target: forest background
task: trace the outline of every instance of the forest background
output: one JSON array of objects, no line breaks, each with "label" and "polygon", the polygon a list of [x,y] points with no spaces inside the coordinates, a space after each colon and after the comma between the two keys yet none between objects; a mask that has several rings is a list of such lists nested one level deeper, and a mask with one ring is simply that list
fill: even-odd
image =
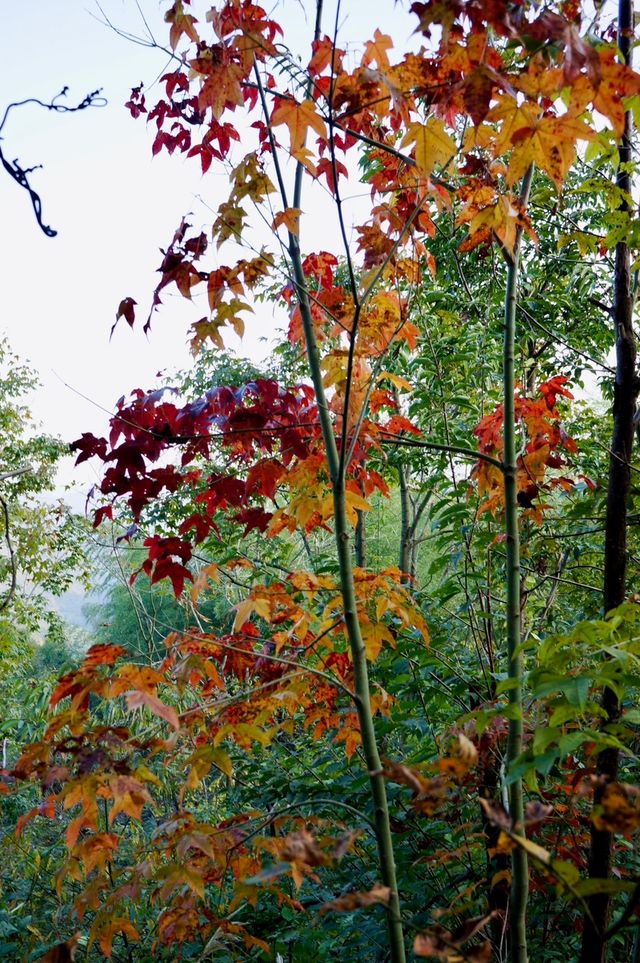
[{"label": "forest background", "polygon": [[[4,954],[15,959],[350,959],[537,960],[640,959],[638,933],[637,636],[634,454],[637,392],[634,320],[637,267],[634,123],[640,80],[632,68],[633,6],[461,2],[384,7],[373,28],[359,11],[311,5],[304,16],[233,1],[208,13],[177,1],[154,23],[136,6],[133,28],[102,9],[100,31],[161,66],[162,77],[126,93],[128,112],[152,133],[153,180],[126,149],[115,194],[73,176],[83,227],[42,273],[29,257],[18,310],[23,319],[61,305],[79,319],[68,329],[51,322],[37,347],[64,362],[90,329],[86,303],[116,306],[80,383],[76,363],[67,379],[100,412],[72,445],[80,464],[98,458],[89,528],[61,504],[45,503],[66,446],[31,426],[26,397],[49,416],[57,389],[33,394],[34,374],[3,345],[1,390],[3,555],[2,643],[4,842],[0,936]],[[58,95],[11,109],[1,128],[6,184],[32,204],[43,235],[25,247],[56,243],[38,173],[13,162],[8,143],[13,118],[31,109],[101,151],[103,93]],[[98,566],[106,573],[91,618],[90,648],[57,619],[50,600]],[[156,378],[142,367],[141,338],[160,327],[162,352],[174,365]],[[58,156],[90,172],[92,162],[57,133]],[[164,237],[160,259],[136,231],[142,220]],[[265,358],[256,349],[275,321],[284,331]],[[187,319],[192,363],[173,346]],[[229,352],[246,330],[253,361]]]}]

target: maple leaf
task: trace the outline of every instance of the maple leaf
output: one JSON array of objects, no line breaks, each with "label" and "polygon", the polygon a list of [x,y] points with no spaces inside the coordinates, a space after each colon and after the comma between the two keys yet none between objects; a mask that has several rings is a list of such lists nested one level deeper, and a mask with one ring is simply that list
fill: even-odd
[{"label": "maple leaf", "polygon": [[606,786],[597,806],[594,808],[591,819],[597,830],[604,831],[631,834],[640,826],[640,789],[632,784],[617,782],[613,782]]},{"label": "maple leaf", "polygon": [[413,948],[416,956],[427,957],[449,963],[456,963],[463,960],[467,963],[490,963],[493,955],[492,944],[488,939],[481,944],[472,946],[462,950],[463,945],[484,929],[496,913],[492,912],[486,916],[469,920],[453,933],[440,924],[433,925],[427,932],[418,935],[415,939]]},{"label": "maple leaf", "polygon": [[331,252],[322,251],[320,252],[311,254],[306,257],[302,264],[302,268],[306,277],[312,277],[322,286],[328,289],[332,287],[333,281],[334,268],[339,264],[338,260]]},{"label": "maple leaf", "polygon": [[299,236],[299,220],[302,212],[300,208],[288,208],[283,211],[276,214],[271,227],[275,230],[283,224],[289,233]]},{"label": "maple leaf", "polygon": [[251,615],[254,613],[269,623],[271,620],[271,603],[266,599],[249,597],[236,605],[236,614],[233,631],[235,632],[241,629],[248,621]]},{"label": "maple leaf", "polygon": [[116,318],[114,324],[111,329],[110,336],[111,338],[120,318],[124,317],[127,323],[131,327],[133,327],[135,320],[135,307],[138,303],[131,297],[125,297],[120,303],[116,314]]},{"label": "maple leaf", "polygon": [[140,780],[128,775],[116,775],[109,780],[109,787],[113,800],[113,804],[109,813],[109,825],[112,825],[119,813],[124,813],[136,820],[140,820],[143,807],[151,801],[148,791]]},{"label": "maple leaf", "polygon": [[327,137],[327,130],[325,122],[319,113],[316,104],[310,100],[305,100],[300,104],[290,98],[280,98],[277,103],[271,115],[271,123],[274,127],[285,123],[289,130],[291,143],[291,151],[296,152],[304,148],[308,130],[310,128],[326,141]]},{"label": "maple leaf", "polygon": [[354,714],[350,714],[343,722],[342,727],[337,733],[334,741],[338,743],[343,743],[347,758],[351,759],[362,743],[361,734],[357,724],[357,718]]},{"label": "maple leaf", "polygon": [[291,156],[302,164],[305,168],[313,177],[317,177],[318,171],[316,164],[314,162],[314,152],[305,146],[291,152]]},{"label": "maple leaf", "polygon": [[122,917],[111,917],[104,921],[104,918],[98,918],[94,924],[88,946],[89,949],[93,944],[97,936],[100,947],[107,958],[111,959],[112,955],[113,937],[121,933],[134,942],[139,942],[140,938],[139,934],[136,928],[128,918]]},{"label": "maple leaf", "polygon": [[231,779],[233,772],[233,763],[228,755],[223,749],[208,745],[198,748],[186,761],[184,767],[190,766],[189,773],[182,792],[197,789],[206,775],[207,775],[213,766]]},{"label": "maple leaf", "polygon": [[166,12],[164,21],[171,24],[170,35],[170,45],[174,51],[183,33],[193,42],[197,44],[200,38],[194,26],[197,21],[193,16],[184,13],[184,8],[182,0],[176,0],[170,10]]},{"label": "maple leaf", "polygon": [[40,959],[42,963],[73,963],[76,957],[77,948],[80,936],[80,933],[76,933],[70,940],[57,944],[49,949]]},{"label": "maple leaf", "polygon": [[362,58],[362,66],[367,66],[375,61],[378,67],[382,69],[391,66],[386,52],[393,48],[393,42],[390,36],[382,33],[377,27],[374,34],[374,40],[365,42],[365,51]]},{"label": "maple leaf", "polygon": [[419,19],[419,25],[416,29],[422,32],[429,38],[431,34],[431,28],[434,24],[443,31],[443,46],[447,42],[453,25],[463,9],[464,0],[427,0],[427,2],[414,2],[410,9]]},{"label": "maple leaf", "polygon": [[[244,100],[241,83],[244,79],[244,71],[240,65],[231,62],[218,66],[207,67],[206,72],[198,98],[198,105],[201,111],[210,108],[215,120],[219,122],[225,109],[233,109],[244,104]],[[197,70],[203,70],[203,64],[202,59],[192,63],[192,67]]]},{"label": "maple leaf", "polygon": [[174,708],[161,701],[158,697],[147,691],[136,690],[129,693],[126,698],[128,708],[133,711],[144,706],[148,708],[151,712],[169,722],[172,727],[177,730],[181,727],[178,715]]},{"label": "maple leaf", "polygon": [[457,145],[450,135],[446,131],[445,122],[438,118],[430,118],[425,125],[415,121],[411,123],[401,143],[402,148],[411,144],[415,145],[414,153],[416,165],[429,177],[436,165],[446,166],[457,151]]},{"label": "maple leaf", "polygon": [[512,135],[513,150],[509,164],[506,180],[510,186],[521,180],[532,162],[549,175],[559,189],[562,185],[576,157],[576,143],[578,139],[593,140],[597,134],[579,118],[563,115],[558,117],[543,116],[533,126],[518,128]]},{"label": "maple leaf", "polygon": [[267,497],[273,499],[276,493],[277,487],[280,480],[285,472],[284,466],[278,460],[264,460],[259,462],[251,468],[247,476],[246,491],[248,495],[254,492]]},{"label": "maple leaf", "polygon": [[364,622],[361,626],[362,635],[366,650],[367,659],[372,662],[376,661],[382,649],[383,645],[387,644],[394,648],[396,647],[396,642],[388,627],[383,623],[378,623]]},{"label": "maple leaf", "polygon": [[[497,103],[488,113],[486,120],[500,124],[491,148],[497,156],[512,150],[506,179],[509,186],[519,182],[533,162],[554,180],[558,189],[562,185],[570,168],[575,160],[577,140],[593,140],[596,136],[596,132],[577,116],[569,113],[557,116],[543,110],[539,105],[527,101],[523,103],[510,94],[501,94]],[[469,135],[480,146],[494,137],[489,128],[483,125]]]},{"label": "maple leaf", "polygon": [[338,73],[342,67],[342,60],[346,52],[334,46],[333,42],[329,36],[325,35],[324,37],[312,42],[312,56],[307,68],[308,72],[314,76],[320,75],[327,67],[331,66],[334,73]]},{"label": "maple leaf", "polygon": [[344,164],[336,160],[325,157],[319,160],[316,170],[316,177],[325,176],[328,187],[332,194],[336,194],[336,185],[337,177],[341,176],[348,177],[348,169]]},{"label": "maple leaf", "polygon": [[231,239],[240,240],[244,227],[244,221],[247,216],[247,212],[234,201],[228,201],[220,204],[218,208],[218,215],[212,229],[212,235],[217,238],[217,247],[219,248],[225,240]]},{"label": "maple leaf", "polygon": [[520,201],[512,195],[504,195],[496,197],[492,189],[487,188],[487,195],[493,201],[479,207],[476,202],[483,190],[479,191],[474,201],[468,204],[459,214],[457,224],[469,223],[469,235],[460,246],[460,252],[470,251],[481,245],[491,244],[493,236],[497,237],[507,253],[512,255],[520,231],[524,231],[537,241],[537,237],[528,217],[524,212]]},{"label": "maple leaf", "polygon": [[106,863],[112,861],[114,854],[120,843],[120,837],[114,834],[104,833],[97,833],[88,837],[75,847],[72,854],[74,858],[80,859],[83,863],[85,875],[89,874],[93,868],[105,869]]},{"label": "maple leaf", "polygon": [[346,894],[322,905],[319,910],[320,915],[329,912],[349,912],[361,908],[365,908],[377,904],[387,905],[390,897],[390,888],[376,883],[368,892],[353,891]]},{"label": "maple leaf", "polygon": [[591,101],[596,111],[608,119],[617,137],[623,134],[625,123],[625,114],[628,107],[628,100],[640,93],[640,74],[618,61],[615,45],[595,52],[600,57],[596,76],[579,76],[571,87],[572,109],[581,110]]},{"label": "maple leaf", "polygon": [[247,196],[257,203],[261,202],[268,194],[276,192],[276,188],[266,173],[260,160],[255,152],[251,152],[232,170],[233,196],[235,202]]}]

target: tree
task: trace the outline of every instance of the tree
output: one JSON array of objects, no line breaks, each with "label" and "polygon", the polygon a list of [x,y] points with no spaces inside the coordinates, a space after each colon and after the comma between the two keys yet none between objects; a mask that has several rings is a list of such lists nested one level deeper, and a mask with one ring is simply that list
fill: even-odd
[{"label": "tree", "polygon": [[44,500],[52,490],[60,460],[67,454],[67,446],[62,440],[40,433],[23,398],[39,385],[35,373],[15,356],[4,338],[0,343],[0,425],[3,441],[0,463],[0,502],[4,548],[0,562],[0,617],[4,632],[33,634],[42,630],[53,637],[60,636],[60,621],[50,603],[51,598],[63,594],[76,578],[87,580],[88,574],[84,551],[84,534],[81,520],[73,514],[61,499],[54,502]]},{"label": "tree", "polygon": [[[633,743],[637,604],[623,600],[635,380],[628,264],[636,236],[631,218],[628,110],[640,93],[640,78],[625,61],[630,22],[620,15],[621,60],[601,8],[589,23],[578,4],[412,3],[423,47],[393,55],[393,39],[377,29],[357,56],[342,41],[340,11],[326,34],[319,2],[305,68],[285,43],[282,26],[256,4],[233,0],[198,18],[177,0],[166,13],[176,66],[162,78],[166,95],[150,110],[139,86],[126,106],[157,125],[153,149],[198,156],[202,167],[228,171],[230,189],[210,230],[218,248],[241,248],[233,263],[209,263],[209,235],[182,222],[164,253],[145,331],[171,284],[189,301],[206,291],[208,310],[189,330],[194,353],[221,342],[226,326],[242,333],[246,316],[266,296],[288,309],[288,340],[304,361],[304,377],[282,384],[270,376],[203,385],[193,398],[166,386],[120,399],[108,439],[85,434],[73,446],[79,461],[96,456],[105,463],[96,526],[128,506],[133,522],[123,537],[144,536],[143,575],[198,603],[220,579],[239,589],[231,631],[202,621],[169,635],[161,665],[125,664],[118,640],[93,646],[81,667],[61,678],[51,700],[56,712],[43,741],[26,749],[12,778],[39,780],[47,795],[20,824],[73,809],[59,884],[73,893],[73,913],[91,917],[88,944],[111,956],[115,936],[133,960],[133,944],[154,934],[153,950],[231,959],[296,948],[286,924],[274,931],[274,899],[291,920],[314,883],[320,917],[384,906],[386,938],[368,915],[361,940],[348,921],[327,926],[340,955],[405,961],[408,924],[417,930],[413,954],[442,960],[506,958],[517,963],[576,944],[582,926],[587,954],[622,940],[636,907],[637,884],[610,875],[613,832],[631,833],[640,823],[637,789],[608,764]],[[617,379],[610,475],[608,504],[626,507],[606,522],[605,561],[619,588],[605,619],[570,559],[590,571],[600,552],[599,529],[579,527],[600,512],[602,457],[586,436],[581,454],[565,419],[586,433],[594,414],[575,408],[566,372],[605,364],[612,335],[587,309],[616,319],[627,386]],[[368,567],[366,515],[396,484],[401,516],[400,567]],[[330,197],[341,246],[333,253],[304,240],[306,190]],[[350,232],[347,187],[357,161],[372,202],[370,216]],[[434,534],[426,585],[416,585],[426,522]],[[618,296],[611,309],[606,302],[608,253],[616,247]],[[302,953],[329,954],[325,929],[312,926]],[[445,892],[450,922],[441,923],[426,885]],[[116,318],[135,324],[136,301],[123,297]],[[587,820],[594,829],[590,874],[584,871]],[[630,899],[609,926],[609,902]],[[620,851],[619,871],[634,875],[634,863]],[[607,859],[592,857],[603,840]]]}]

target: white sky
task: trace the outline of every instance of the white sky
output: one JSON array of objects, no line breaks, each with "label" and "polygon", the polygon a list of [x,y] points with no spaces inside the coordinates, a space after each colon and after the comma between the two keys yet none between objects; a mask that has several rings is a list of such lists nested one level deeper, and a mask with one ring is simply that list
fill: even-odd
[{"label": "white sky", "polygon": [[[47,431],[71,440],[84,431],[104,434],[107,417],[96,405],[109,409],[120,395],[137,386],[152,387],[157,370],[184,367],[190,362],[185,343],[187,326],[203,314],[176,294],[164,296],[165,306],[156,314],[149,340],[141,333],[160,261],[159,247],[167,245],[184,212],[196,211],[192,224],[205,230],[213,223],[197,196],[215,210],[225,194],[226,178],[213,171],[201,178],[198,158],[150,154],[154,129],[132,119],[123,106],[133,86],[144,80],[146,89],[167,67],[166,55],[128,43],[95,19],[101,15],[93,0],[0,0],[0,112],[10,102],[32,96],[47,100],[68,85],[68,103],[79,102],[87,92],[102,86],[109,106],[68,115],[52,114],[32,105],[13,111],[3,131],[3,150],[9,161],[17,157],[23,166],[44,163],[31,182],[43,199],[43,221],[59,231],[57,238],[46,238],[37,226],[27,194],[0,170],[0,207],[3,227],[0,233],[0,330],[5,332],[13,349],[36,368],[44,385],[32,401],[32,409]],[[401,50],[408,42],[416,22],[391,0],[344,0],[345,39],[368,40],[376,26],[393,34]],[[337,233],[322,195],[307,194],[302,210],[317,217],[303,225],[304,248],[337,247]],[[275,324],[269,304],[247,317],[247,334],[241,346],[233,337],[228,343],[255,360],[266,351],[259,338],[272,332]],[[298,0],[279,3],[274,15],[301,46],[312,30],[313,16],[306,25]],[[134,0],[104,0],[102,8],[112,22],[137,34],[144,32]],[[109,334],[120,299],[130,295],[138,301],[137,322],[133,333],[122,319],[110,343]],[[159,41],[166,44],[167,29],[162,20],[167,2],[141,0],[142,8]],[[147,106],[151,106],[164,89],[157,87],[147,92]],[[87,402],[62,384],[63,380],[96,403]],[[329,2],[325,22],[331,30],[333,4]],[[93,478],[82,465],[81,484]],[[70,464],[61,477],[66,482],[72,477]],[[234,255],[221,249],[222,264]]]}]

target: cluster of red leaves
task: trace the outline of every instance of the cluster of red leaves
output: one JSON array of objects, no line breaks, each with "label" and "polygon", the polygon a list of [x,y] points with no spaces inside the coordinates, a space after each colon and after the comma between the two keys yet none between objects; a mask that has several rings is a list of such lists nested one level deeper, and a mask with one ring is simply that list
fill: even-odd
[{"label": "cluster of red leaves", "polygon": [[[184,537],[191,532],[200,543],[216,528],[215,513],[226,510],[249,531],[255,528],[264,531],[272,516],[261,506],[265,499],[273,499],[277,484],[294,459],[307,458],[318,439],[317,412],[311,389],[303,384],[285,391],[273,381],[259,380],[240,387],[212,387],[198,400],[181,406],[163,399],[174,389],[161,389],[147,394],[137,389],[129,403],[120,398],[108,440],[86,433],[70,447],[78,453],[77,464],[95,455],[107,465],[99,490],[106,497],[125,497],[136,522],[144,509],[162,495],[189,489],[195,509],[180,525],[179,537],[146,539],[150,559],[144,568],[154,581],[170,576],[178,595],[188,573],[184,565],[191,557],[191,547]],[[201,466],[209,461],[212,442],[224,446],[228,460],[225,472],[207,471]],[[171,448],[180,447],[180,470],[170,463],[153,468]],[[95,512],[95,524],[113,516],[113,505],[104,505]],[[195,462],[199,467],[183,470]],[[180,563],[170,561],[177,557]]]},{"label": "cluster of red leaves", "polygon": [[[577,481],[557,472],[567,464],[565,453],[572,454],[577,451],[577,444],[564,430],[557,404],[558,397],[574,398],[566,386],[568,378],[557,376],[539,386],[536,397],[531,398],[518,393],[515,400],[515,417],[525,436],[523,448],[517,459],[517,481],[518,503],[537,522],[542,522],[542,512],[550,506],[537,501],[545,491],[558,487],[571,492]],[[504,478],[502,470],[492,463],[483,460],[477,463],[472,473],[479,495],[485,498],[479,512],[490,511],[495,514],[504,507]],[[478,424],[474,432],[479,442],[479,451],[500,460],[503,452],[503,433],[504,412],[501,403]],[[581,474],[580,478],[590,487],[594,487],[593,482]]]},{"label": "cluster of red leaves", "polygon": [[[149,553],[141,569],[155,582],[169,577],[178,596],[187,580],[194,580],[188,567],[195,545],[203,542],[211,533],[219,534],[218,524],[224,516],[244,526],[245,535],[253,529],[273,535],[284,529],[327,527],[334,512],[313,389],[305,383],[286,389],[271,380],[259,379],[239,387],[213,387],[195,401],[180,405],[166,397],[176,393],[171,387],[148,392],[136,389],[129,400],[119,399],[108,439],[85,433],[71,445],[79,463],[96,456],[107,466],[97,491],[111,502],[100,506],[94,514],[94,526],[113,516],[114,500],[125,500],[135,523],[123,537],[133,537],[144,510],[164,496],[187,495],[190,509],[172,536],[151,535],[143,542]],[[382,423],[365,420],[361,437],[354,447],[347,490],[347,508],[355,524],[355,511],[369,509],[365,499],[375,491],[389,494],[384,478],[369,464],[371,451],[405,431],[417,431],[405,417],[394,413]],[[397,399],[381,387],[371,393],[371,406],[379,414],[397,408]],[[277,490],[289,491],[289,505],[272,511]],[[210,470],[214,448],[224,453],[224,469]],[[179,466],[165,461],[172,449],[180,452]]]}]

